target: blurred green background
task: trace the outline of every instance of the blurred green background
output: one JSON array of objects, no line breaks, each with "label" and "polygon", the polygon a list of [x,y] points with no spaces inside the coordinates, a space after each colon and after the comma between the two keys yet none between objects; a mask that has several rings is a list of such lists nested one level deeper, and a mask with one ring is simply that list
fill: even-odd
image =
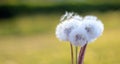
[{"label": "blurred green background", "polygon": [[55,34],[55,30],[56,26],[59,22],[60,18],[65,12],[66,11],[71,12],[75,12],[82,16],[90,15],[94,15],[98,17],[104,24],[105,28],[104,34],[93,43],[89,44],[86,51],[85,59],[84,63],[87,64],[120,64],[120,15],[120,0],[0,0],[0,64],[70,64],[70,48],[69,43],[60,43],[60,41],[56,38]]}]

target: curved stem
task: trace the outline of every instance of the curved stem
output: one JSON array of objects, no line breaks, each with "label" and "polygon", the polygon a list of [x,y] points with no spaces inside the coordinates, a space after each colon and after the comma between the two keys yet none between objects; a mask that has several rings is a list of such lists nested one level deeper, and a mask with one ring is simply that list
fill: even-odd
[{"label": "curved stem", "polygon": [[71,64],[74,64],[73,52],[73,48],[72,44],[70,44],[71,52]]},{"label": "curved stem", "polygon": [[79,57],[78,64],[83,64],[85,51],[86,49],[87,44],[86,43],[83,47],[82,46],[80,50]]}]

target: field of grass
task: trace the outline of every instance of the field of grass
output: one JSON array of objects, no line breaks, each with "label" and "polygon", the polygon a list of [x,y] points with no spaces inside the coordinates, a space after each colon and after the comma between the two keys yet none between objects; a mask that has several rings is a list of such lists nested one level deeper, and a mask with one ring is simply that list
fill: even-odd
[{"label": "field of grass", "polygon": [[[54,33],[56,25],[59,23],[59,19],[61,15],[62,14],[41,14],[43,15],[37,14],[39,15],[27,16],[20,16],[13,19],[5,20],[3,20],[7,22],[5,22],[0,23],[0,64],[70,64],[70,50],[69,43],[63,42],[63,43],[61,42],[56,38]],[[98,12],[82,14],[83,16],[86,15],[91,14],[89,15],[94,15],[98,16],[98,18],[102,20],[105,26],[105,30],[102,36],[99,38],[93,43],[89,44],[86,51],[85,60],[85,64],[120,64],[120,49],[119,51],[120,45],[120,12],[118,11],[110,11],[112,12],[98,13]],[[8,22],[9,21],[13,21],[13,23]]]}]

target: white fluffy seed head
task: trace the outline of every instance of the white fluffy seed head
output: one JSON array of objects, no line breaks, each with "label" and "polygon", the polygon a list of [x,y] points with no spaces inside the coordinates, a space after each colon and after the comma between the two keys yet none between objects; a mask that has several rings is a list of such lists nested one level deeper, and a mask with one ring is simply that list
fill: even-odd
[{"label": "white fluffy seed head", "polygon": [[[65,19],[64,18],[64,22],[63,20],[60,24],[57,25],[56,30],[56,35],[59,40],[64,41],[68,41],[68,39],[70,32],[81,24],[81,21],[80,23],[78,19],[75,19],[74,15],[72,18],[71,14],[72,16],[72,13],[67,16],[70,16]],[[70,17],[71,15],[71,19]],[[68,13],[67,12],[67,14],[68,14]],[[66,15],[65,14],[65,16],[66,16]]]},{"label": "white fluffy seed head", "polygon": [[86,16],[83,18],[80,16],[76,14],[72,13],[70,13],[66,12],[66,14],[62,16],[60,22],[61,20],[61,23],[57,25],[56,30],[56,36],[59,40],[64,41],[70,41],[71,43],[72,44],[76,46],[83,46],[87,43],[94,41],[96,39],[101,35],[102,35],[103,29],[104,31],[104,26],[100,20],[98,20],[96,16]]},{"label": "white fluffy seed head", "polygon": [[[87,33],[88,36],[89,38],[89,41],[88,42],[91,42],[94,41],[96,38],[98,38],[100,35],[102,35],[102,33],[104,29],[104,26],[100,20],[97,20],[97,18],[91,16],[90,18],[88,17],[89,19],[86,19],[84,18],[84,22],[82,24],[84,27]],[[90,19],[90,18],[92,18]]]},{"label": "white fluffy seed head", "polygon": [[85,29],[80,26],[78,27],[71,32],[69,37],[69,41],[72,42],[70,43],[76,46],[83,46],[87,43],[88,39],[88,37],[85,30],[83,30]]}]

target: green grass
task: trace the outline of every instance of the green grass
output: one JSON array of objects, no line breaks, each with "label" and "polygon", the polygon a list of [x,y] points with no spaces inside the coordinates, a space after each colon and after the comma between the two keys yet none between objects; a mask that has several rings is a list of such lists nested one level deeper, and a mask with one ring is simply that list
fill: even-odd
[{"label": "green grass", "polygon": [[[62,14],[56,14],[58,15],[52,14],[47,14],[49,15],[45,15],[27,16],[22,16],[11,19],[11,21],[15,21],[10,25],[10,24],[3,23],[3,25],[0,30],[1,31],[0,42],[0,64],[70,64],[70,50],[69,43],[62,43],[55,37],[54,33],[56,25],[59,23],[59,19],[61,15]],[[102,36],[99,38],[93,43],[89,44],[86,51],[85,60],[85,64],[120,64],[120,53],[119,49],[120,43],[120,24],[119,20],[120,16],[120,12],[118,11],[114,12],[110,11],[112,12],[102,13],[96,13],[98,12],[91,13],[87,13],[90,14],[95,15],[99,17],[103,22],[105,26],[105,30]],[[9,33],[9,28],[13,29],[18,30],[18,33],[14,34],[14,31]],[[8,34],[3,33],[7,31],[4,30],[8,30]],[[21,34],[25,36],[23,36],[17,35],[17,34]],[[14,27],[10,27],[13,25],[14,23]],[[5,29],[2,29],[2,27],[5,27]],[[84,15],[86,15],[85,13]],[[9,27],[6,27],[7,26]]]}]

